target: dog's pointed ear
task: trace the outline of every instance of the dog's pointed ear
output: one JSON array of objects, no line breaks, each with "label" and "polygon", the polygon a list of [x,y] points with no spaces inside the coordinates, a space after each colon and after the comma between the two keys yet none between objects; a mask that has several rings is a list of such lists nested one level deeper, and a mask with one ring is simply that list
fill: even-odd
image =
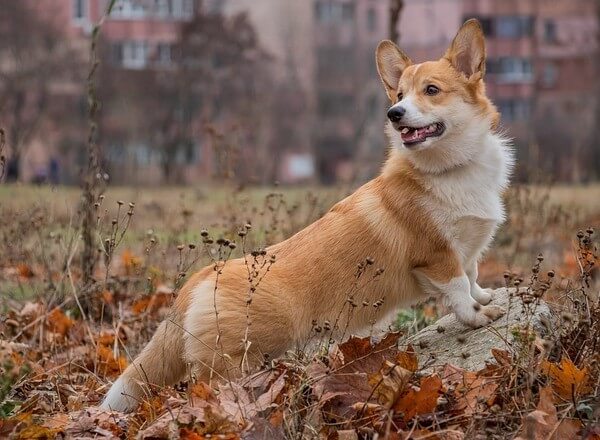
[{"label": "dog's pointed ear", "polygon": [[395,101],[399,80],[403,71],[413,63],[409,57],[396,46],[392,41],[386,40],[380,42],[376,50],[376,62],[378,71],[385,88],[387,94],[391,101]]},{"label": "dog's pointed ear", "polygon": [[475,19],[468,19],[462,26],[453,40],[449,48],[444,56],[456,70],[465,75],[468,79],[477,80],[482,79],[485,72],[485,59],[486,57],[484,35],[479,21]]}]

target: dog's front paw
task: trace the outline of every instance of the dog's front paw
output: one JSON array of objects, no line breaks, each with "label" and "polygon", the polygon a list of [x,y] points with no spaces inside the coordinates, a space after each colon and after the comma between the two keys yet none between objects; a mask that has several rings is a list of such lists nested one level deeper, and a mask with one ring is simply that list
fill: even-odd
[{"label": "dog's front paw", "polygon": [[484,315],[488,317],[492,322],[498,319],[503,316],[506,312],[506,311],[503,307],[496,305],[488,305],[481,308]]},{"label": "dog's front paw", "polygon": [[492,305],[482,306],[477,303],[475,303],[472,310],[468,313],[461,312],[455,313],[459,321],[473,328],[479,328],[490,324],[505,314],[505,310],[502,306]]},{"label": "dog's front paw", "polygon": [[476,284],[471,288],[471,294],[472,298],[480,304],[485,306],[489,304],[493,300],[494,296],[494,291],[491,289],[483,289]]}]

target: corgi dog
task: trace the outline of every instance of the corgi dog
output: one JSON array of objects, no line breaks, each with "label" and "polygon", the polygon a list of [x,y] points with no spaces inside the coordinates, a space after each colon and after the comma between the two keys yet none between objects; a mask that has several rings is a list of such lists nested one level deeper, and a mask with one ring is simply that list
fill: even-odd
[{"label": "corgi dog", "polygon": [[[477,285],[478,261],[504,217],[502,193],[506,189],[513,160],[509,142],[498,133],[499,113],[486,95],[484,83],[485,51],[483,31],[476,20],[469,20],[461,27],[442,59],[416,64],[391,41],[381,41],[376,50],[376,65],[390,103],[386,130],[392,146],[381,174],[335,205],[323,217],[286,240],[265,250],[277,258],[259,283],[250,283],[248,264],[244,258],[228,261],[216,269],[211,265],[194,274],[181,289],[167,319],[161,323],[150,342],[113,385],[101,406],[106,409],[125,411],[134,409],[150,390],[149,385],[170,385],[182,380],[191,370],[197,379],[232,378],[247,367],[260,366],[268,354],[271,359],[311,339],[317,326],[355,333],[373,324],[373,307],[363,314],[358,309],[346,324],[337,319],[343,309],[375,304],[381,317],[437,294],[461,322],[470,327],[486,326],[504,314],[502,307],[491,304],[493,294]],[[382,268],[362,290],[356,290],[357,267]]]}]

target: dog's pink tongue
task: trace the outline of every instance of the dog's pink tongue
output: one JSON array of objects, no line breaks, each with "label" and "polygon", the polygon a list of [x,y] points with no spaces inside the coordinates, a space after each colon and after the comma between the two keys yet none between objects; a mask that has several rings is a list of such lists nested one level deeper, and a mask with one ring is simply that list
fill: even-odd
[{"label": "dog's pink tongue", "polygon": [[408,142],[413,142],[419,140],[421,140],[425,138],[426,130],[426,128],[420,128],[416,129],[413,129],[406,133],[407,134],[402,134],[402,137],[403,141]]}]

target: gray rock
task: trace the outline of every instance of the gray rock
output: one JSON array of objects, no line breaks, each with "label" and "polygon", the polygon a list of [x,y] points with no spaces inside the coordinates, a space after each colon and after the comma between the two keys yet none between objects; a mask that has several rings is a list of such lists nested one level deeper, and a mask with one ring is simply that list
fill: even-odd
[{"label": "gray rock", "polygon": [[419,365],[425,367],[423,372],[430,372],[438,366],[442,366],[447,363],[472,371],[477,371],[485,367],[485,362],[493,360],[491,348],[507,349],[514,340],[514,330],[528,324],[541,335],[547,333],[552,321],[552,314],[547,304],[543,301],[525,306],[521,298],[514,289],[496,289],[492,304],[503,306],[508,313],[488,326],[476,329],[471,328],[459,322],[453,314],[446,315],[431,325],[411,336],[400,340],[400,346],[412,344],[419,358]]}]

